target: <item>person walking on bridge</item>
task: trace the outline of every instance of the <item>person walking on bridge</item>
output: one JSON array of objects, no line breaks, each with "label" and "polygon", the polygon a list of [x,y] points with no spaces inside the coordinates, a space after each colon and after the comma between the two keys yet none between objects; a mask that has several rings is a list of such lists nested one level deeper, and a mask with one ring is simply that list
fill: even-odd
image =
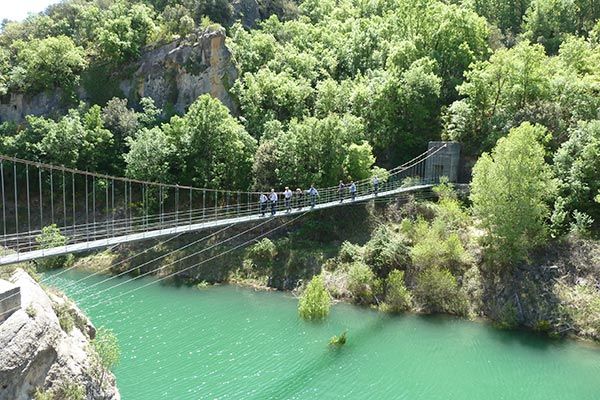
[{"label": "person walking on bridge", "polygon": [[372,181],[373,185],[374,195],[376,196],[378,195],[379,187],[379,180],[377,176],[374,176]]},{"label": "person walking on bridge", "polygon": [[265,193],[261,193],[259,197],[259,204],[262,218],[263,216],[264,218],[266,212],[267,204],[268,199]]},{"label": "person walking on bridge", "polygon": [[273,216],[276,214],[276,210],[278,199],[278,194],[273,190],[275,189],[271,189],[271,191],[269,195],[269,199],[271,207],[271,216]]},{"label": "person walking on bridge", "polygon": [[292,202],[292,196],[293,194],[291,190],[286,185],[284,193],[284,197],[286,212],[289,213],[292,211],[291,200]]},{"label": "person walking on bridge", "polygon": [[338,192],[339,202],[342,203],[343,201],[344,196],[345,186],[342,180],[340,180],[339,183],[338,188]]},{"label": "person walking on bridge", "polygon": [[349,190],[351,197],[352,201],[354,201],[356,197],[357,188],[355,183],[353,182],[355,181],[351,181],[350,188],[349,186]]},{"label": "person walking on bridge", "polygon": [[309,188],[307,192],[310,197],[311,201],[311,208],[314,208],[316,204],[317,196],[318,198],[319,194],[317,190],[314,186],[314,184],[312,184],[310,188]]},{"label": "person walking on bridge", "polygon": [[297,209],[300,210],[302,209],[303,205],[303,203],[302,205],[304,195],[303,191],[299,188],[297,188],[296,191],[296,201]]}]

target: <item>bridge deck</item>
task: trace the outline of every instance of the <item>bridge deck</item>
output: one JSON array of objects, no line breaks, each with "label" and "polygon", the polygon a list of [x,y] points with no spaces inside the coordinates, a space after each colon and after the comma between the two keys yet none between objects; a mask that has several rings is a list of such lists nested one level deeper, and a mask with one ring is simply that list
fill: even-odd
[{"label": "bridge deck", "polygon": [[[109,247],[120,244],[158,238],[183,233],[198,231],[230,225],[263,220],[269,217],[262,217],[257,214],[247,216],[235,217],[183,225],[175,227],[153,230],[112,237],[104,239],[76,243],[58,247],[4,255],[0,257],[0,265],[12,264],[27,261],[54,256],[99,249]],[[318,204],[313,208],[309,208],[305,207],[301,210],[295,209],[288,213],[279,211],[277,216],[285,216],[301,214],[308,210],[312,211],[347,205],[353,201],[346,199],[342,204],[338,201],[334,201]],[[408,192],[418,191],[431,188],[431,184],[421,185],[403,188],[402,187],[380,192],[377,197],[385,197]],[[353,203],[369,201],[375,198],[373,194],[357,196]]]}]

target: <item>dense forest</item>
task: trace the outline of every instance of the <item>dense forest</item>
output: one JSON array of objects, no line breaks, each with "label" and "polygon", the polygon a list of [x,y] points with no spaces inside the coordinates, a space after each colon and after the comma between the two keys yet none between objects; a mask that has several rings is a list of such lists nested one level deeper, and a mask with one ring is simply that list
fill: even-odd
[{"label": "dense forest", "polygon": [[[0,153],[24,158],[143,179],[216,188],[241,189],[334,184],[338,181],[368,177],[376,168],[390,168],[424,151],[429,140],[454,140],[462,143],[464,156],[476,161],[468,207],[442,187],[432,218],[419,218],[375,232],[365,248],[346,247],[337,258],[359,280],[355,298],[374,303],[374,292],[356,294],[378,285],[364,282],[375,279],[412,283],[422,304],[439,300],[426,298],[440,288],[442,300],[463,296],[455,275],[465,285],[475,263],[489,266],[500,275],[531,258],[532,253],[552,240],[574,237],[584,239],[597,235],[600,216],[600,2],[577,0],[475,0],[453,1],[427,0],[259,0],[260,21],[252,27],[240,23],[233,4],[223,0],[66,0],[20,22],[3,22],[0,38],[0,95],[61,90],[71,109],[63,117],[29,116],[22,123],[5,122],[0,125]],[[239,76],[229,89],[240,111],[234,113],[211,95],[201,95],[182,116],[156,106],[152,98],[143,98],[135,106],[118,97],[99,104],[78,103],[76,93],[83,76],[101,67],[115,72],[153,47],[194,32],[224,28]],[[600,294],[587,282],[584,295],[591,314],[600,308]],[[431,306],[432,311],[466,313],[466,302]],[[403,310],[412,299],[400,283],[393,295]],[[407,258],[415,270],[399,274]],[[596,317],[594,335],[600,332]]]}]

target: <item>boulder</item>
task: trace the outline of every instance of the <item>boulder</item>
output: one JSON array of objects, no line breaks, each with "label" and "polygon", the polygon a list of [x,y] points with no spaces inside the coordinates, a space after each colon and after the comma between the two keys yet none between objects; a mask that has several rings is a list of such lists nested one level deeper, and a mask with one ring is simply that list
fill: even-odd
[{"label": "boulder", "polygon": [[[29,400],[36,389],[46,390],[54,388],[64,382],[77,383],[85,387],[86,399],[102,399],[119,400],[120,396],[115,384],[114,376],[108,372],[102,383],[90,349],[91,335],[95,334],[92,324],[78,308],[67,300],[57,295],[50,296],[25,272],[19,269],[11,276],[10,281],[21,288],[22,307],[0,325],[0,400]],[[70,332],[65,332],[61,327],[55,310],[62,304],[67,305],[68,312],[75,316],[76,322]]]}]

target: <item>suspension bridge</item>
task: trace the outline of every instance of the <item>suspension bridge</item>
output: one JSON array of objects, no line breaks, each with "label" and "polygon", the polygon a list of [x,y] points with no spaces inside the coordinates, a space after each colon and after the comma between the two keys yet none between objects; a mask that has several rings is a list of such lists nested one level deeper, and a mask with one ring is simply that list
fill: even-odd
[{"label": "suspension bridge", "polygon": [[[144,181],[105,175],[0,155],[0,177],[2,232],[0,239],[0,265],[10,264],[67,254],[101,249],[116,245],[263,220],[259,203],[260,192],[218,190]],[[286,212],[281,192],[277,215],[299,215],[307,212],[369,201],[375,197],[385,198],[428,189],[443,176],[455,177],[458,163],[455,143],[431,142],[428,150],[404,164],[390,170],[381,179],[378,192],[374,193],[371,178],[355,182],[357,190],[355,199],[351,200],[346,192],[341,200],[337,186],[317,188],[319,194],[313,207],[305,189],[302,196],[294,194],[290,210]],[[61,242],[44,240],[45,226],[55,226],[55,232],[62,234]]]}]

